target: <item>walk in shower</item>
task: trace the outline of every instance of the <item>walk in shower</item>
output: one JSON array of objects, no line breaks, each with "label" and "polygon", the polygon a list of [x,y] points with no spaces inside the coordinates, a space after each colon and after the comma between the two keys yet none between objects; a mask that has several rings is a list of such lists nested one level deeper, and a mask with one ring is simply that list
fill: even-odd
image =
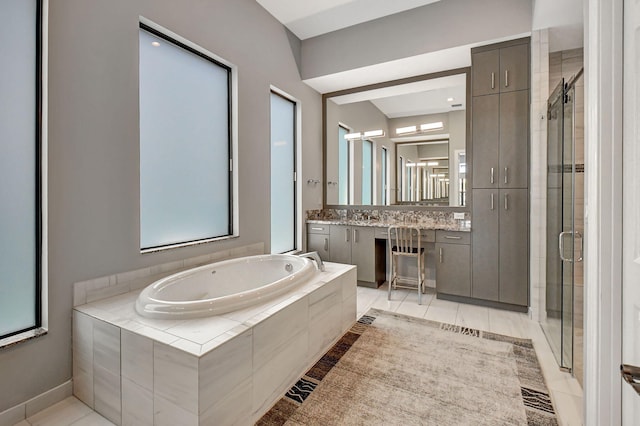
[{"label": "walk in shower", "polygon": [[584,153],[583,74],[581,70],[566,81],[562,79],[549,98],[548,102],[547,175],[547,224],[546,247],[546,315],[541,324],[547,339],[559,365],[563,370],[570,371],[582,384],[583,370],[583,272]]}]

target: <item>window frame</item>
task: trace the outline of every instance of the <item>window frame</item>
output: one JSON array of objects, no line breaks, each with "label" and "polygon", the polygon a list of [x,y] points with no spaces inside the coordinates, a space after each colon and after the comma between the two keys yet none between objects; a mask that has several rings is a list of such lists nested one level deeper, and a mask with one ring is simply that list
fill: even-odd
[{"label": "window frame", "polygon": [[[280,254],[297,252],[300,246],[298,225],[299,221],[298,203],[299,199],[298,188],[298,170],[299,166],[298,161],[299,149],[298,145],[300,139],[298,134],[299,128],[298,124],[300,112],[300,105],[299,101],[273,86],[270,86],[270,102],[272,94],[291,103],[293,107],[293,120],[292,124],[293,136],[293,177],[292,181],[293,187],[293,237],[293,248]],[[272,193],[270,190],[270,200],[272,200]],[[270,115],[271,113],[271,102],[270,104]],[[274,232],[271,228],[269,232]]]},{"label": "window frame", "polygon": [[34,226],[35,230],[35,251],[34,256],[35,266],[35,296],[34,325],[23,328],[0,336],[0,348],[16,342],[38,336],[38,330],[43,330],[43,291],[44,285],[43,281],[44,237],[44,201],[43,190],[45,186],[43,181],[45,177],[43,171],[44,160],[43,156],[44,152],[43,143],[44,131],[43,124],[45,119],[44,114],[44,56],[44,0],[35,0],[36,7],[35,68],[35,142],[35,184],[34,188],[35,204]]},{"label": "window frame", "polygon": [[227,233],[223,235],[204,237],[192,240],[147,247],[142,247],[141,240],[139,246],[142,254],[201,244],[239,237],[237,167],[238,169],[237,154],[237,67],[209,51],[157,24],[140,16],[139,25],[139,30],[143,30],[222,68],[227,71],[227,119],[228,169],[228,214]]}]

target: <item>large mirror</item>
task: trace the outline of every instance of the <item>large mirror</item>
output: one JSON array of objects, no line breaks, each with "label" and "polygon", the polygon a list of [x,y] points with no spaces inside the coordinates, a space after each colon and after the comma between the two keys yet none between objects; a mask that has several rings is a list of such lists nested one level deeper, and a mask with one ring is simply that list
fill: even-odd
[{"label": "large mirror", "polygon": [[460,69],[326,94],[324,98],[325,152],[325,206],[363,205],[379,206],[406,205],[468,207],[467,198],[468,123],[467,102],[469,83],[469,68]]}]

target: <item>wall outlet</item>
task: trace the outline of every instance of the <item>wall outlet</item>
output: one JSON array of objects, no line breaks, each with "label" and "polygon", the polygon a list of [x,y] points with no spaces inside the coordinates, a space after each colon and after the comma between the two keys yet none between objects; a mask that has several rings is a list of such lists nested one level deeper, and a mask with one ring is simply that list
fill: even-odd
[{"label": "wall outlet", "polygon": [[454,219],[457,220],[464,220],[464,212],[454,212]]}]

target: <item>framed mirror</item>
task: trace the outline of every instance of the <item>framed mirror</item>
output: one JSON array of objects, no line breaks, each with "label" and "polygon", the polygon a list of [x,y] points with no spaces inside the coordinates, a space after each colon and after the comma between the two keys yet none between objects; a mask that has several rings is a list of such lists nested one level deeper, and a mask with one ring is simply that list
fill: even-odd
[{"label": "framed mirror", "polygon": [[467,107],[470,89],[470,68],[463,68],[323,94],[324,190],[324,207],[365,206],[395,206],[454,207],[468,209],[467,189],[470,177],[467,169],[470,153],[469,111]]}]

